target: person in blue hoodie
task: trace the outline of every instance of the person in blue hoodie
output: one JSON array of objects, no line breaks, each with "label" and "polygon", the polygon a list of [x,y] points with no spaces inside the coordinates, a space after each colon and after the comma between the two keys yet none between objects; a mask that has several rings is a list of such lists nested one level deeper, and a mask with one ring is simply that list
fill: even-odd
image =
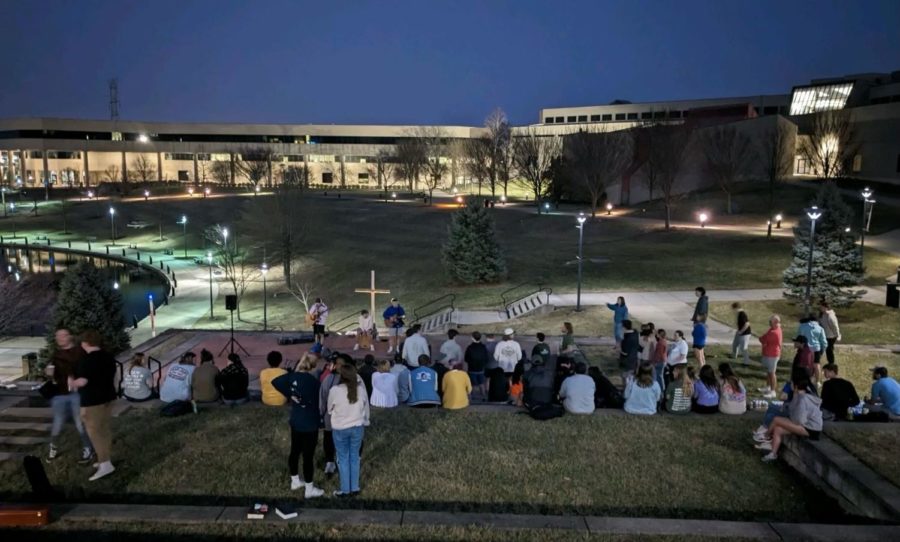
[{"label": "person in blue hoodie", "polygon": [[[320,382],[313,373],[316,369],[316,360],[305,355],[298,363],[295,371],[276,377],[272,382],[272,386],[287,398],[291,409],[289,423],[291,430],[291,447],[288,462],[291,479],[291,490],[297,490],[304,486],[304,497],[308,499],[322,496],[325,492],[313,484],[315,452],[318,440],[318,431],[323,419],[319,407],[319,398]],[[301,454],[303,458],[303,481],[299,478],[298,465]]]},{"label": "person in blue hoodie", "polygon": [[696,358],[700,367],[705,366],[705,351],[704,351],[707,340],[707,328],[705,322],[699,320],[694,323],[692,331],[692,338],[693,342],[692,346],[695,358]]},{"label": "person in blue hoodie", "polygon": [[807,343],[814,356],[814,368],[813,381],[817,384],[821,382],[821,357],[828,344],[826,335],[824,329],[815,318],[810,316],[800,320],[800,324],[798,330],[798,334],[807,338]]},{"label": "person in blue hoodie", "polygon": [[418,358],[419,366],[409,371],[409,385],[410,395],[407,403],[411,406],[422,408],[433,408],[441,405],[441,399],[438,392],[438,375],[436,371],[431,368],[432,362],[429,356],[423,354]]},{"label": "person in blue hoodie", "polygon": [[625,303],[624,297],[618,296],[616,303],[607,303],[607,307],[614,312],[614,335],[617,346],[620,346],[624,336],[624,329],[622,323],[629,318],[629,314],[628,309]]}]

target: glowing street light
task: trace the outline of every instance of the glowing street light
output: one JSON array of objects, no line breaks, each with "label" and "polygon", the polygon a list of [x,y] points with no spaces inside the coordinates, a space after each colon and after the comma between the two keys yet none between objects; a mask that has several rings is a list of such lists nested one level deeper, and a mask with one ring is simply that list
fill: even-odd
[{"label": "glowing street light", "polygon": [[137,140],[138,142],[143,143],[148,143],[149,141],[149,137],[145,134],[139,134]]},{"label": "glowing street light", "polygon": [[183,233],[184,253],[184,257],[187,258],[187,244],[186,227],[188,220],[186,215],[183,215],[181,219],[177,222],[183,226]]},{"label": "glowing street light", "polygon": [[583,254],[583,230],[586,217],[582,211],[577,218],[578,226],[576,226],[579,231],[578,258],[578,275],[577,292],[576,311],[581,311],[581,307],[580,303],[581,299],[582,272]]},{"label": "glowing street light", "polygon": [[392,192],[391,197],[394,202],[396,202],[397,197],[397,193],[396,192]]},{"label": "glowing street light", "polygon": [[94,197],[94,192],[90,190],[87,193],[88,200],[89,199],[93,199]]},{"label": "glowing street light", "polygon": [[806,314],[809,314],[811,303],[811,293],[812,273],[813,257],[815,245],[815,233],[816,221],[822,216],[823,211],[819,210],[817,206],[813,206],[807,210],[807,215],[810,220],[810,237],[808,263],[807,275],[806,292],[805,300],[806,304]]},{"label": "glowing street light", "polygon": [[506,195],[502,195],[500,196],[501,204],[505,205],[507,199]]},{"label": "glowing street light", "polygon": [[613,204],[611,203],[607,203],[606,205],[607,215],[611,215],[611,212],[613,208]]},{"label": "glowing street light", "polygon": [[115,225],[115,209],[112,207],[109,208],[109,213],[111,221],[111,234],[112,244],[115,245],[116,234]]},{"label": "glowing street light", "polygon": [[150,191],[148,190],[144,190],[144,195],[145,201],[147,201],[150,195]]},{"label": "glowing street light", "polygon": [[207,252],[206,258],[207,258],[209,274],[209,297],[210,315],[210,319],[214,319],[213,294],[212,269],[213,257],[212,252]]},{"label": "glowing street light", "polygon": [[205,187],[207,188],[204,188],[204,198],[208,197],[210,195],[211,191],[209,187]]},{"label": "glowing street light", "polygon": [[463,203],[463,199],[462,196],[458,196],[455,198],[457,203],[461,205]]},{"label": "glowing street light", "polygon": [[701,228],[705,228],[705,225],[709,218],[708,214],[704,212],[700,212],[698,216],[701,227]]},{"label": "glowing street light", "polygon": [[188,187],[187,191],[188,191],[190,197],[192,197],[194,194],[194,188],[192,187]]},{"label": "glowing street light", "polygon": [[267,329],[267,284],[266,279],[267,273],[269,269],[267,263],[263,262],[260,270],[262,275],[263,281],[264,313],[264,331],[268,330]]},{"label": "glowing street light", "polygon": [[258,195],[260,192],[260,186],[257,184],[254,189],[255,193],[255,195]]},{"label": "glowing street light", "polygon": [[875,204],[875,200],[870,198],[875,194],[870,188],[866,187],[861,193],[863,200],[863,211],[861,231],[860,250],[861,264],[863,263],[864,257],[864,251],[865,235],[869,227],[872,212]]},{"label": "glowing street light", "polygon": [[118,281],[114,281],[112,287],[114,290],[118,290],[120,286]]},{"label": "glowing street light", "polygon": [[782,214],[778,214],[775,216],[776,224],[776,228],[779,229],[781,228],[781,223],[783,219],[783,218]]},{"label": "glowing street light", "polygon": [[551,203],[548,202],[544,203],[544,207],[545,211],[549,213],[550,209],[550,204]]}]

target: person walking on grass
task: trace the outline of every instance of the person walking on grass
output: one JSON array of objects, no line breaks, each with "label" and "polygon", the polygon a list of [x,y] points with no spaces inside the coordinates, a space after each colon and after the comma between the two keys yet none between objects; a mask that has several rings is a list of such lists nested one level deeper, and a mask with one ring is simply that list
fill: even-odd
[{"label": "person walking on grass", "polygon": [[[291,481],[290,488],[293,492],[304,487],[304,498],[309,499],[322,496],[324,491],[314,485],[314,459],[318,438],[318,432],[321,416],[319,405],[319,380],[312,374],[316,369],[316,362],[312,357],[304,356],[297,364],[296,371],[279,375],[273,379],[271,385],[279,393],[283,395],[290,404],[291,409],[289,422],[291,438],[291,445],[288,463]],[[299,476],[298,465],[301,454],[303,459],[303,480]]]},{"label": "person walking on grass", "polygon": [[758,389],[766,399],[774,399],[776,395],[777,383],[777,367],[780,360],[782,350],[783,336],[781,325],[781,318],[777,315],[772,315],[769,320],[769,329],[758,338],[761,344],[762,352],[761,362],[766,372],[766,386]]},{"label": "person walking on grass", "polygon": [[332,493],[336,497],[357,496],[360,492],[360,451],[363,441],[365,427],[369,425],[370,408],[363,383],[357,374],[356,368],[350,363],[342,363],[339,370],[339,384],[332,389],[328,396],[327,412],[330,417],[340,480],[340,489]]},{"label": "person walking on grass", "polygon": [[719,411],[720,392],[719,387],[719,383],[713,368],[709,365],[705,365],[699,369],[699,377],[694,383],[694,390],[692,410],[697,413],[704,414],[713,414]]},{"label": "person walking on grass", "polygon": [[662,397],[662,391],[653,377],[653,371],[649,364],[643,364],[637,370],[635,378],[629,380],[624,392],[625,400],[624,410],[630,414],[645,415],[651,415],[656,414],[659,403]]},{"label": "person walking on grass", "polygon": [[751,327],[748,315],[742,308],[740,304],[736,302],[732,304],[732,308],[736,313],[736,329],[732,344],[732,356],[736,362],[740,353],[743,359],[743,363],[745,367],[749,366],[749,347],[751,335]]},{"label": "person walking on grass", "polygon": [[323,344],[324,342],[326,325],[329,309],[327,305],[323,302],[321,298],[316,298],[314,304],[308,309],[309,319],[312,323],[314,338],[316,343]]},{"label": "person walking on grass", "polygon": [[820,309],[819,322],[824,331],[827,343],[825,351],[828,364],[834,364],[835,360],[834,349],[835,343],[841,341],[841,334],[838,320],[835,311],[831,308],[827,302],[823,300],[820,305]]},{"label": "person walking on grass", "polygon": [[744,385],[734,372],[729,363],[720,363],[718,368],[720,380],[720,392],[719,411],[724,414],[735,415],[740,415],[745,413],[747,409],[747,401],[746,389]]},{"label": "person walking on grass", "polygon": [[90,463],[93,456],[92,446],[82,420],[80,394],[69,387],[69,379],[74,374],[77,367],[86,354],[80,345],[75,342],[69,329],[61,328],[55,332],[56,349],[47,366],[46,372],[52,379],[55,394],[50,400],[53,417],[50,442],[47,460],[52,461],[58,458],[59,451],[57,440],[67,419],[71,417],[73,423],[81,441],[81,454],[79,462],[83,464]]},{"label": "person walking on grass", "polygon": [[704,287],[698,286],[695,290],[695,296],[698,297],[691,320],[693,322],[706,322],[708,315],[709,308],[708,305],[709,301]]},{"label": "person walking on grass", "polygon": [[804,376],[802,371],[794,374],[793,384],[794,396],[790,405],[789,418],[781,417],[774,417],[762,441],[756,445],[757,449],[769,452],[761,459],[765,462],[771,462],[777,460],[780,447],[784,437],[789,434],[813,440],[818,440],[823,427],[823,421],[821,407],[822,400],[814,394],[807,391],[811,384],[808,377]]},{"label": "person walking on grass", "polygon": [[73,375],[68,376],[68,389],[77,390],[80,396],[81,414],[88,435],[96,453],[97,463],[97,470],[88,480],[95,481],[116,471],[111,460],[112,432],[111,425],[112,402],[116,399],[115,378],[117,366],[114,356],[101,348],[101,335],[95,330],[89,330],[82,333],[81,348],[87,354],[77,363]]},{"label": "person walking on grass", "polygon": [[693,324],[692,333],[692,348],[694,355],[697,360],[699,368],[705,366],[705,347],[707,340],[707,327],[705,322],[701,321],[698,321]]},{"label": "person walking on grass", "polygon": [[490,360],[487,349],[481,341],[482,337],[480,332],[476,331],[471,334],[473,340],[466,349],[464,356],[472,388],[479,390],[482,401],[487,401],[488,395],[488,387],[485,373],[485,369]]},{"label": "person walking on grass", "polygon": [[629,312],[623,296],[619,296],[615,303],[607,303],[607,308],[613,312],[614,322],[613,333],[617,347],[620,347],[624,336],[624,329],[623,322],[629,319]]}]

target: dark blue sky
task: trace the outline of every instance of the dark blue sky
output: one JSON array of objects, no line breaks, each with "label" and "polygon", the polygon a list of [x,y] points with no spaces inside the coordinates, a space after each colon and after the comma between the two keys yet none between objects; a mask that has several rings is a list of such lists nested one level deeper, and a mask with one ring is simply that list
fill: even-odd
[{"label": "dark blue sky", "polygon": [[118,77],[121,118],[134,120],[239,122],[480,124],[493,107],[503,107],[514,123],[537,122],[540,107],[600,104],[619,98],[638,101],[782,93],[815,77],[900,69],[900,1],[712,0],[600,1],[354,1],[96,1],[5,0],[0,6],[0,117],[49,116],[108,119],[107,79]]}]

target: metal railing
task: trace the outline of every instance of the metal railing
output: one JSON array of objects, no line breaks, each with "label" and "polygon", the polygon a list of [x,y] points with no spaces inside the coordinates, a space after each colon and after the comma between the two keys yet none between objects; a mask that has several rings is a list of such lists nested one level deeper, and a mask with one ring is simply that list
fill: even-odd
[{"label": "metal railing", "polygon": [[[413,309],[414,323],[420,322],[422,320],[440,312],[444,311],[449,308],[451,312],[455,311],[455,302],[456,294],[448,294],[434,299],[425,304]],[[429,309],[427,312],[424,310]]]},{"label": "metal railing", "polygon": [[507,290],[501,293],[501,305],[498,311],[501,315],[505,315],[507,319],[511,318],[510,308],[521,300],[529,298],[540,293],[546,293],[546,303],[549,303],[549,299],[552,292],[552,288],[542,286],[529,283],[522,283]]},{"label": "metal railing", "polygon": [[351,313],[351,314],[332,323],[328,324],[327,329],[329,333],[336,333],[341,334],[352,328],[355,328],[358,324],[359,313]]},{"label": "metal railing", "polygon": [[[155,385],[151,385],[151,391],[158,395],[160,390],[162,370],[163,365],[161,361],[151,356],[147,360],[147,366],[151,373],[151,380],[154,373],[153,366],[154,362],[157,366],[155,381]],[[125,365],[130,363],[130,361],[124,362],[116,360],[119,375],[118,379],[117,392],[117,397],[123,397],[123,388]]]}]

